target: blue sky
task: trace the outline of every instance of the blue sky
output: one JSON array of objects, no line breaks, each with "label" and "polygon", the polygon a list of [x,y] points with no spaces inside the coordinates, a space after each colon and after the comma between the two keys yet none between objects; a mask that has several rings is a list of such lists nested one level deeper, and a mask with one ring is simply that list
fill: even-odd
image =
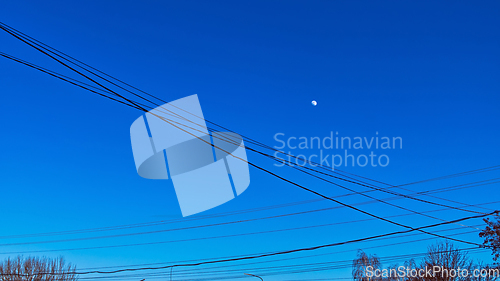
[{"label": "blue sky", "polygon": [[[272,146],[281,145],[273,137],[280,132],[287,137],[325,137],[336,131],[341,136],[370,138],[377,135],[403,138],[403,148],[387,151],[373,150],[390,156],[388,167],[342,167],[343,170],[393,184],[400,184],[499,164],[499,119],[499,4],[495,2],[433,1],[258,1],[239,3],[228,1],[116,1],[96,2],[32,1],[3,3],[0,13],[1,21],[118,78],[168,101],[197,93],[206,119]],[[1,189],[1,236],[92,228],[182,218],[171,181],[144,180],[136,174],[129,138],[129,127],[141,112],[102,98],[36,71],[2,58],[0,64],[2,134]],[[400,229],[383,222],[370,222],[220,239],[129,247],[35,253],[51,256],[63,255],[80,268],[175,261],[283,250],[341,241]],[[38,251],[164,241],[305,226],[368,218],[352,210],[336,209],[330,211],[230,226],[95,240],[0,247],[0,253]],[[257,170],[251,169],[251,186],[240,197],[203,214],[213,214],[318,198]],[[4,32],[0,34],[1,51],[68,75],[73,74]],[[280,168],[248,151],[249,160],[331,196],[347,192],[285,168]],[[473,204],[496,201],[498,185],[490,185],[436,195],[447,199]],[[210,223],[335,206],[333,202],[321,202],[202,222]],[[166,229],[168,225],[155,227],[67,236],[14,239],[3,239],[0,244],[64,239]],[[367,250],[381,256],[424,252],[431,241]],[[416,191],[493,178],[493,172],[469,177],[409,186]],[[348,268],[314,273],[269,277],[265,280],[343,277],[351,275]],[[369,204],[362,208],[383,217],[405,212],[379,204]],[[310,258],[306,262],[318,262],[353,259],[355,251]],[[393,202],[421,212],[438,208],[404,199]],[[317,252],[323,253],[364,248],[388,243],[376,241]],[[437,221],[410,215],[396,220],[415,226]],[[434,214],[444,219],[468,216],[464,212],[447,211]],[[363,202],[366,198],[353,196],[342,199],[347,203]],[[318,153],[317,149],[297,150],[291,153],[309,155]],[[475,233],[459,237],[481,243]],[[184,222],[182,226],[197,225],[201,222]],[[488,253],[476,256],[488,261]],[[380,198],[388,198],[388,194],[375,194]]]}]

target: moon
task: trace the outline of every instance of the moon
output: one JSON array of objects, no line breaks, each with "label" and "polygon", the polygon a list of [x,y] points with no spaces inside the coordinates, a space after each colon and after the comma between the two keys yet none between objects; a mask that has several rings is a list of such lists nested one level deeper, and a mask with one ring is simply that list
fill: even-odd
[{"label": "moon", "polygon": [[314,100],[310,103],[314,106],[318,105],[317,104],[317,101]]}]

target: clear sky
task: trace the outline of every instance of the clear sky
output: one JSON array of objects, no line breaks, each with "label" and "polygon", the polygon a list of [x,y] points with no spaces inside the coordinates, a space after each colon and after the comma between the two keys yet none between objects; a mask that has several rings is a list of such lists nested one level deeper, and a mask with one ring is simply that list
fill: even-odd
[{"label": "clear sky", "polygon": [[[352,154],[386,154],[391,162],[385,167],[342,166],[342,170],[393,184],[401,184],[499,164],[500,46],[500,6],[498,2],[446,1],[176,1],[11,1],[2,3],[0,21],[169,102],[197,93],[206,119],[272,146],[282,146],[274,137],[285,140],[291,137],[327,137],[331,134],[350,137],[401,137],[403,148],[348,150]],[[242,236],[159,244],[82,250],[78,248],[158,242],[275,230],[366,219],[371,218],[346,208],[222,226],[119,237],[19,245],[25,243],[94,237],[152,231],[261,217],[338,206],[331,202],[319,202],[200,221],[183,221],[171,181],[142,179],[136,172],[130,144],[129,127],[141,112],[105,99],[17,63],[0,57],[1,114],[2,124],[1,144],[0,259],[22,252],[26,255],[64,256],[82,268],[169,262],[277,251],[343,241],[402,229],[381,221],[370,221]],[[319,198],[252,168],[250,187],[240,197],[198,216],[236,211]],[[369,242],[294,255],[290,257],[340,252],[335,254],[249,266],[256,267],[351,260],[358,249],[430,237],[416,236]],[[0,32],[0,51],[79,79],[84,80],[6,33]],[[441,199],[424,197],[432,201],[460,206],[457,202],[480,204],[498,200],[498,185],[493,184],[435,194]],[[345,194],[345,190],[308,177],[286,167],[274,167],[273,163],[248,151],[249,160],[330,196]],[[106,227],[169,220],[181,220],[176,224],[57,236],[10,238],[4,236]],[[409,186],[414,192],[495,178],[494,172]],[[382,256],[424,252],[433,239],[419,242],[365,250]],[[333,270],[266,277],[265,280],[350,277],[350,267]],[[404,214],[408,212],[378,203],[358,206],[380,216]],[[393,219],[414,227],[440,221],[413,215]],[[441,209],[432,205],[401,199],[392,203],[420,211]],[[449,210],[431,214],[443,219],[466,217],[469,213]],[[308,156],[319,153],[318,149],[284,149]],[[351,204],[369,200],[359,195],[339,199]],[[481,243],[476,231],[458,238]],[[344,155],[344,149],[327,150],[322,153]],[[489,262],[489,253],[474,255]],[[442,234],[465,232],[472,229],[457,229]],[[377,198],[390,198],[389,194],[373,193]],[[483,206],[492,209],[499,208],[500,203]],[[360,192],[366,188],[348,185]],[[479,219],[467,225],[481,224]]]}]

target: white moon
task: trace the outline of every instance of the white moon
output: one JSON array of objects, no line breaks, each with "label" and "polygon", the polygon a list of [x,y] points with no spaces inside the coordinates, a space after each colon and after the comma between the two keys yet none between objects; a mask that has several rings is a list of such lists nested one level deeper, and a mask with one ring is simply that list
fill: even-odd
[{"label": "white moon", "polygon": [[316,106],[317,104],[318,103],[314,100],[311,102],[313,106]]}]

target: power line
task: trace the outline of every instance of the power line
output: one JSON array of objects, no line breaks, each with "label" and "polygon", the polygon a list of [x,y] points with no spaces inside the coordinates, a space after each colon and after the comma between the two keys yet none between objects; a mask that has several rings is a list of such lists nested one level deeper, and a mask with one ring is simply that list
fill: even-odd
[{"label": "power line", "polygon": [[[309,251],[326,248],[355,243],[386,237],[392,236],[400,234],[404,234],[420,230],[464,221],[472,219],[483,218],[492,215],[498,214],[498,210],[488,214],[471,216],[453,220],[454,221],[445,222],[404,230],[355,239],[340,242],[309,247],[276,252],[258,255],[245,256],[234,258],[214,260],[200,262],[177,264],[166,266],[154,267],[132,268],[128,268],[109,271],[99,271],[71,272],[71,274],[83,275],[94,274],[113,274],[123,272],[128,272],[150,270],[156,270],[165,269],[173,267],[190,267],[210,264],[214,264],[230,262],[263,258],[268,257],[277,256],[300,252]],[[42,273],[45,274],[54,274],[52,273]],[[482,247],[488,247],[484,246],[477,244]]]},{"label": "power line", "polygon": [[[13,246],[37,244],[57,243],[64,242],[70,242],[86,240],[93,240],[97,239],[122,237],[160,233],[203,228],[209,227],[230,225],[280,218],[326,211],[342,208],[340,205],[335,207],[323,208],[284,214],[255,218],[210,224],[192,226],[170,229],[158,230],[154,231],[112,235],[96,237],[89,237],[70,239],[13,243],[0,244],[0,246]],[[321,227],[344,224],[361,222],[375,220],[373,219],[368,219],[354,220],[325,224],[321,224],[309,226],[254,232],[237,234],[207,237],[154,242],[139,243],[119,245],[101,246],[77,248],[50,250],[45,250],[18,252],[5,252],[0,254],[16,254],[40,252],[67,251],[97,249],[122,247],[135,246],[140,246],[172,243],[204,240],[211,239],[226,238],[251,235],[280,232],[287,231]],[[401,214],[399,215],[392,215],[384,218],[392,218],[413,215],[411,214]],[[438,209],[422,212],[423,213],[427,213],[443,211],[447,209]],[[363,202],[357,203],[354,205],[363,205],[372,203],[375,201],[367,201]],[[494,201],[496,202],[481,203],[481,205],[485,205],[498,203],[499,201]],[[388,198],[385,200],[389,200],[392,198]]]},{"label": "power line", "polygon": [[[79,74],[100,86],[110,93],[123,99],[132,104],[134,108],[141,109],[142,111],[146,111],[142,104],[133,102],[132,100],[128,99],[104,86],[91,78],[73,68],[51,55],[44,51],[45,50],[57,56],[102,79],[122,89],[155,105],[157,104],[121,86],[82,66],[82,64],[103,74],[108,77],[126,85],[132,88],[140,91],[152,97],[162,101],[164,101],[152,95],[138,89],[128,84],[109,75],[95,69],[70,56],[35,39],[5,24],[0,23],[0,28],[1,28],[13,36],[36,49],[46,55]],[[470,211],[459,208],[436,203],[421,199],[408,198],[423,202],[436,205],[445,206],[464,211]],[[357,184],[371,188],[375,188],[360,182],[356,182],[342,178],[333,176],[337,179]],[[268,157],[275,157],[250,148],[247,148],[250,150]],[[172,120],[166,120],[160,116],[156,116],[181,130],[186,131],[171,123]],[[252,140],[255,144],[278,151],[268,146]],[[374,189],[383,192],[388,192],[387,190],[378,188]],[[392,194],[405,197],[405,194],[391,193]],[[255,166],[247,160],[239,159],[246,162],[250,165]],[[200,125],[189,120],[187,121],[200,126]],[[223,127],[212,122],[210,122],[222,128]],[[174,122],[183,126],[186,125]],[[186,119],[184,117],[180,116],[182,119]],[[210,145],[215,147],[211,142]],[[480,212],[472,212],[476,214]],[[191,115],[196,116],[196,115],[190,113]],[[254,166],[261,169],[261,167]],[[167,111],[171,112],[168,108]],[[263,171],[267,171],[264,168]]]},{"label": "power line", "polygon": [[[365,184],[359,182],[355,182],[338,177],[329,174],[323,173],[307,167],[303,167],[303,168],[308,169],[314,172],[329,176],[334,178],[363,186],[368,187],[375,190],[384,192],[411,199],[419,201],[436,205],[440,206],[444,206],[450,208],[464,211],[474,212],[471,211],[456,207],[446,205],[428,201],[426,200],[410,197],[410,196],[398,193],[391,192],[386,190],[387,189],[373,187],[373,186]],[[25,62],[18,59],[16,59],[11,56],[3,54],[0,54],[7,58],[9,58],[22,63],[26,65],[30,66],[54,76],[54,72],[48,72],[44,69],[35,67],[31,64]],[[105,87],[100,84],[79,72],[70,67],[56,59],[59,62],[80,74],[101,86]],[[248,148],[250,150],[261,154],[267,157],[269,157],[275,160],[279,160],[276,157]],[[78,86],[83,87],[80,85],[75,84],[73,79],[72,78],[73,82],[68,80],[63,77],[57,77]],[[144,108],[139,108],[138,105],[145,106],[139,103],[138,103],[133,105],[132,107],[143,110],[144,112]],[[52,56],[26,42],[26,43],[40,51],[48,55],[52,58],[54,58]],[[113,94],[117,95],[121,97],[121,96],[113,92],[109,89],[105,88],[107,92]],[[20,38],[14,34],[13,34],[7,30],[5,30],[17,38],[25,42],[22,38]],[[336,185],[340,187],[345,188],[343,186],[323,179],[323,180]],[[119,101],[113,98],[111,98],[112,100],[117,101]],[[306,171],[302,171],[304,170],[298,169],[300,171],[304,172]],[[89,84],[86,84],[82,82],[85,86]],[[306,173],[310,175],[312,174],[306,172]],[[286,163],[291,166],[290,163]],[[358,193],[362,195],[364,194],[362,193]],[[479,212],[475,212],[473,213],[481,213]],[[94,93],[95,91],[90,90]],[[125,103],[121,101],[120,101],[118,102]],[[248,162],[248,163],[252,165],[253,164]],[[101,95],[103,94],[97,93]],[[394,186],[392,187],[396,187],[398,186]],[[115,85],[117,84],[112,83]]]},{"label": "power line", "polygon": [[[211,267],[214,268],[220,268],[235,267],[245,265],[267,263],[271,263],[284,261],[302,259],[330,255],[343,253],[356,252],[357,248],[352,250],[346,250],[326,253],[295,257],[284,258],[272,260],[252,262],[244,264],[234,264]],[[404,245],[417,242],[432,240],[437,239],[432,237],[428,237],[430,238],[425,238],[394,243],[380,245],[368,247],[363,247],[364,250],[368,249],[372,249],[393,246]],[[112,266],[102,267],[88,268],[84,268],[80,270],[102,269],[117,268],[130,267],[134,267],[151,265],[168,264],[172,264],[172,262],[160,262],[162,263],[138,264],[132,265]],[[408,234],[402,235],[395,237],[388,237],[371,240],[372,242],[377,241],[414,236],[423,235],[420,233],[414,233],[412,234]],[[474,231],[467,231],[464,232],[449,234],[449,236],[454,236],[467,234],[474,233]],[[451,228],[435,231],[438,232],[446,232],[461,229],[459,228]],[[183,263],[186,262],[200,261],[200,259],[192,260],[182,261]],[[192,271],[197,269],[188,269]],[[201,259],[204,260],[211,260],[209,259]],[[228,258],[227,256],[222,258]]]},{"label": "power line", "polygon": [[[251,162],[231,154],[218,146],[217,148],[227,153],[233,157],[246,162],[251,166],[271,175],[279,179],[316,195],[364,214],[392,224],[412,230],[412,229],[431,235],[442,238],[447,238],[421,229],[416,229],[410,226],[383,218],[377,215],[349,205],[320,193],[293,181],[289,180]],[[3,24],[0,23],[0,28],[25,43],[53,59],[59,63],[96,84],[106,90],[111,92],[116,96],[144,111],[147,112],[145,108],[139,105],[135,102],[113,91],[107,87],[65,63],[47,52],[43,48],[32,41],[23,37]],[[174,124],[167,119],[154,113],[150,113],[173,126],[197,138],[197,136]],[[445,205],[416,198],[415,200],[441,206],[445,206]],[[450,240],[474,245],[478,245],[477,243],[469,242],[451,238]],[[199,139],[210,145],[216,147],[212,143],[205,141],[207,140]],[[65,58],[49,50],[48,51],[63,59]],[[461,210],[474,213],[481,213],[473,211],[462,209]],[[448,206],[447,207],[455,209],[461,209],[457,207]],[[88,70],[87,71],[101,78],[100,76]],[[388,192],[381,189],[377,189],[381,191]],[[404,195],[396,194],[399,196],[406,196]],[[258,153],[263,153],[260,152],[253,150]],[[104,80],[109,82],[108,80],[104,79]],[[134,94],[134,95],[138,96],[140,95]]]}]

